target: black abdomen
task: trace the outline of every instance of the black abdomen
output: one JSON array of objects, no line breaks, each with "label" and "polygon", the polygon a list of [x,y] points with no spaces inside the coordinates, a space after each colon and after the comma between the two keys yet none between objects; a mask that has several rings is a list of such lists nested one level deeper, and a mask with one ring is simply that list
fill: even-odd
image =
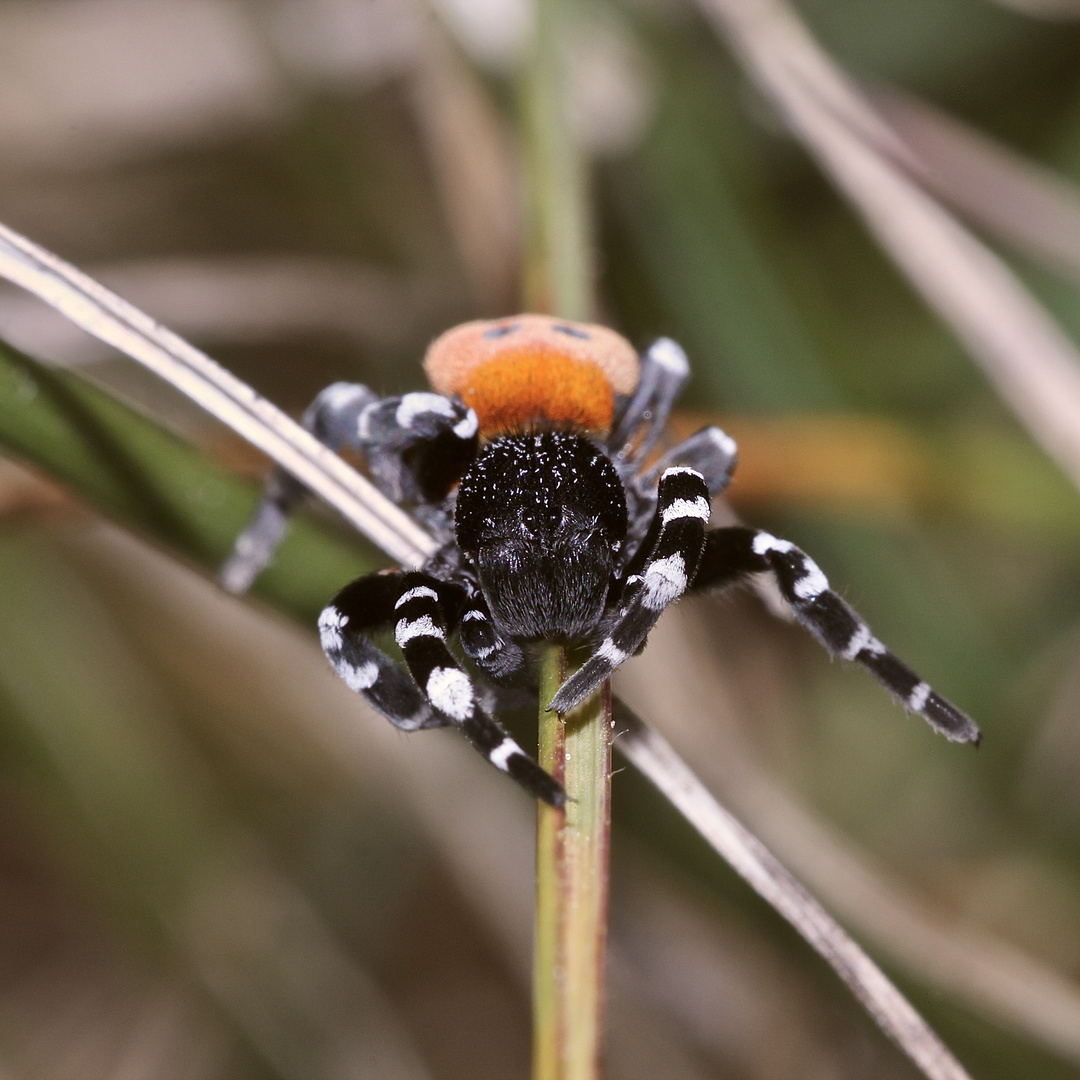
[{"label": "black abdomen", "polygon": [[625,494],[611,461],[587,437],[561,432],[548,433],[505,436],[484,447],[463,478],[458,492],[455,522],[458,545],[476,569],[495,624],[510,638],[579,641],[593,637],[603,614],[616,561],[628,528]]}]

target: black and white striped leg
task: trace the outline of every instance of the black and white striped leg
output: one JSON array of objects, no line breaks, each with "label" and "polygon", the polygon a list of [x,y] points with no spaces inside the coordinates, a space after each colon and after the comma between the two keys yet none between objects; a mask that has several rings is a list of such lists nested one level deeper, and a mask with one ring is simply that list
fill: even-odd
[{"label": "black and white striped leg", "polygon": [[[457,726],[478,751],[537,798],[560,807],[566,798],[560,785],[525,754],[504,729],[479,706],[472,681],[446,648],[447,630],[455,625],[465,603],[465,590],[419,572],[372,575],[354,582],[338,593],[319,618],[320,636],[325,653],[339,675],[398,727],[407,730],[436,726]],[[409,676],[371,643],[369,634],[391,624],[409,670]]]},{"label": "black and white striped leg", "polygon": [[373,479],[392,500],[409,503],[437,503],[444,499],[475,457],[478,444],[478,422],[475,412],[457,400],[429,392],[416,392],[373,402],[359,414],[357,425],[358,446],[365,454]]},{"label": "black and white striped leg", "polygon": [[720,587],[756,572],[771,572],[799,621],[834,655],[860,663],[910,711],[923,717],[935,729],[953,741],[978,743],[981,732],[970,718],[937,693],[875,637],[860,616],[830,588],[827,579],[812,559],[790,542],[751,528],[733,527],[708,532],[702,560],[692,586],[694,591]]},{"label": "black and white striped leg", "polygon": [[284,535],[290,513],[302,503],[307,495],[307,489],[284,470],[276,469],[268,479],[261,499],[248,523],[236,539],[231,554],[219,570],[219,580],[225,590],[236,595],[247,592],[263,569],[270,563]]},{"label": "black and white striped leg", "polygon": [[[382,400],[364,385],[337,382],[320,393],[304,413],[301,424],[332,450],[351,449],[364,453],[373,480],[392,501],[423,505],[441,503],[476,455],[478,440],[476,414],[460,402],[432,393],[413,393]],[[305,488],[281,469],[270,476],[262,502],[235,544],[233,552],[219,574],[225,589],[238,594],[246,591],[271,559],[284,534],[289,514],[308,496]]]},{"label": "black and white striped leg", "polygon": [[662,433],[672,406],[690,374],[689,363],[685,353],[677,343],[667,338],[660,338],[642,356],[640,377],[637,387],[618,415],[607,444],[618,463],[643,461]]},{"label": "black and white striped leg", "polygon": [[411,731],[432,727],[448,726],[452,721],[434,710],[412,678],[370,640],[371,634],[393,623],[396,603],[402,592],[402,575],[398,573],[378,573],[356,580],[339,592],[321,613],[318,624],[322,648],[335,671],[351,689],[362,694],[369,703],[401,730]]},{"label": "black and white striped leg", "polygon": [[737,462],[737,446],[734,439],[717,426],[711,426],[698,431],[663,455],[657,464],[641,477],[641,483],[646,488],[656,487],[659,478],[666,469],[679,466],[689,467],[700,473],[704,478],[711,497],[719,495],[728,485]]},{"label": "black and white striped leg", "polygon": [[622,662],[641,648],[662,611],[682,595],[697,573],[710,511],[707,486],[701,474],[687,467],[674,467],[665,471],[659,482],[656,514],[642,550],[630,564],[623,602],[608,635],[584,665],[566,681],[553,698],[550,708],[560,713],[568,712],[598,687]]},{"label": "black and white striped leg", "polygon": [[523,649],[517,643],[502,636],[495,627],[483,597],[478,593],[468,601],[458,626],[459,640],[464,654],[493,679],[501,681],[513,678],[524,669],[526,658]]},{"label": "black and white striped leg", "polygon": [[447,623],[443,616],[445,609],[443,597],[445,586],[424,574],[406,574],[401,576],[404,590],[395,604],[396,617],[395,637],[412,675],[433,707],[459,727],[476,749],[498,768],[509,774],[536,797],[555,806],[563,805],[565,796],[559,784],[538,766],[502,728],[480,706],[471,680],[446,647]]},{"label": "black and white striped leg", "polygon": [[[307,489],[288,473],[278,467],[269,477],[261,500],[248,524],[237,538],[230,556],[220,569],[219,578],[224,588],[234,594],[246,593],[260,572],[269,564],[284,534],[290,513],[297,509],[307,497]],[[300,418],[302,426],[322,442],[335,450],[348,445],[355,445],[358,417],[365,408],[379,399],[371,390],[362,385],[340,382],[323,389]]]}]

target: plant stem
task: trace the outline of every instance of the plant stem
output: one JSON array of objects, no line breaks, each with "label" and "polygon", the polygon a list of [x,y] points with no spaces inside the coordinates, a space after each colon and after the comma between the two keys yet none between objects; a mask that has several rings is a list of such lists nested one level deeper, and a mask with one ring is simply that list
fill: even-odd
[{"label": "plant stem", "polygon": [[587,320],[593,315],[593,262],[584,164],[578,147],[569,134],[565,105],[567,78],[566,47],[574,28],[574,0],[536,0],[533,42],[524,68],[520,103],[527,209],[523,285],[525,310],[551,313],[567,319]]},{"label": "plant stem", "polygon": [[560,645],[546,645],[541,668],[540,763],[562,782],[569,796],[565,810],[540,807],[538,824],[537,911],[534,980],[534,1080],[590,1080],[600,1074],[606,956],[610,813],[611,710],[609,684],[565,718],[545,711],[548,703],[580,656],[570,655]]},{"label": "plant stem", "polygon": [[[566,718],[547,711],[548,704],[565,678],[585,657],[547,643],[542,658],[539,727],[539,762],[564,785],[568,798],[565,810],[539,807],[537,850],[537,912],[534,973],[534,1080],[593,1080],[600,1075],[606,957],[610,816],[611,694],[607,684]],[[565,111],[565,46],[571,35],[573,13],[568,0],[538,0],[533,46],[522,86],[522,122],[527,182],[528,230],[523,278],[525,309],[585,320],[592,315],[592,249],[588,226],[585,171],[579,152],[568,132]]]},{"label": "plant stem", "polygon": [[[534,945],[534,1039],[533,1080],[552,1080],[560,1075],[563,1018],[562,995],[565,986],[562,960],[563,922],[563,833],[565,829],[565,812],[541,805],[538,810],[537,845],[536,921]],[[549,643],[544,649],[540,668],[539,764],[565,785],[565,726],[561,717],[545,710],[563,680],[566,666],[565,649]]]}]

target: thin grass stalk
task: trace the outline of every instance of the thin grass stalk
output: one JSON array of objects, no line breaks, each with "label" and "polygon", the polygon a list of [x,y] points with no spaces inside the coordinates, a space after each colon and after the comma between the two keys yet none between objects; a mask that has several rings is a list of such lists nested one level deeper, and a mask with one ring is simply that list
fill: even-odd
[{"label": "thin grass stalk", "polygon": [[[566,718],[547,711],[553,695],[581,660],[558,644],[546,644],[543,649],[539,719],[539,762],[563,784],[569,800],[563,810],[539,806],[537,842],[537,904],[534,955],[534,1041],[533,1074],[535,1080],[591,1080],[600,1075],[605,991],[610,822],[611,705],[608,683]],[[521,108],[528,208],[523,282],[524,308],[578,320],[591,318],[593,278],[584,164],[568,131],[565,111],[566,47],[574,14],[568,0],[540,0],[536,7],[535,33],[522,84]]]},{"label": "thin grass stalk", "polygon": [[909,1056],[928,1080],[972,1080],[960,1062],[876,964],[764,846],[707,789],[666,740],[620,703],[619,714],[620,736],[617,744],[621,754],[654,784],[740,876],[782,916],[828,962],[886,1034]]}]

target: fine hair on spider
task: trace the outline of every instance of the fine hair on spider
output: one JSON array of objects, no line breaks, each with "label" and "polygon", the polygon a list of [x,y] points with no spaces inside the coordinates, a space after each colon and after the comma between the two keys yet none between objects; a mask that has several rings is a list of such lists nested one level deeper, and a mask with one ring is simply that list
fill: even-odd
[{"label": "fine hair on spider", "polygon": [[[303,416],[304,426],[330,447],[360,452],[377,487],[431,530],[440,547],[420,569],[376,572],[346,585],[319,616],[320,643],[336,673],[401,730],[456,726],[482,755],[539,799],[558,807],[566,800],[562,787],[510,738],[496,718],[500,705],[535,687],[532,644],[543,641],[589,646],[591,654],[552,699],[551,709],[566,714],[598,688],[624,660],[640,651],[662,611],[686,593],[722,589],[761,571],[771,573],[796,617],[831,654],[861,664],[903,705],[952,741],[979,742],[979,728],[884,646],[854,610],[836,594],[815,562],[791,542],[743,525],[709,529],[710,499],[726,488],[736,462],[736,443],[718,427],[706,427],[646,465],[690,370],[686,355],[673,340],[659,339],[640,357],[624,338],[607,328],[534,314],[465,324],[443,334],[429,348],[424,364],[433,391],[381,398],[362,385],[338,383],[321,392]],[[278,470],[221,574],[230,591],[243,592],[272,557],[291,511],[307,494],[295,479]],[[392,628],[406,670],[373,643],[373,635]],[[448,641],[455,636],[469,670],[451,652]]]}]

